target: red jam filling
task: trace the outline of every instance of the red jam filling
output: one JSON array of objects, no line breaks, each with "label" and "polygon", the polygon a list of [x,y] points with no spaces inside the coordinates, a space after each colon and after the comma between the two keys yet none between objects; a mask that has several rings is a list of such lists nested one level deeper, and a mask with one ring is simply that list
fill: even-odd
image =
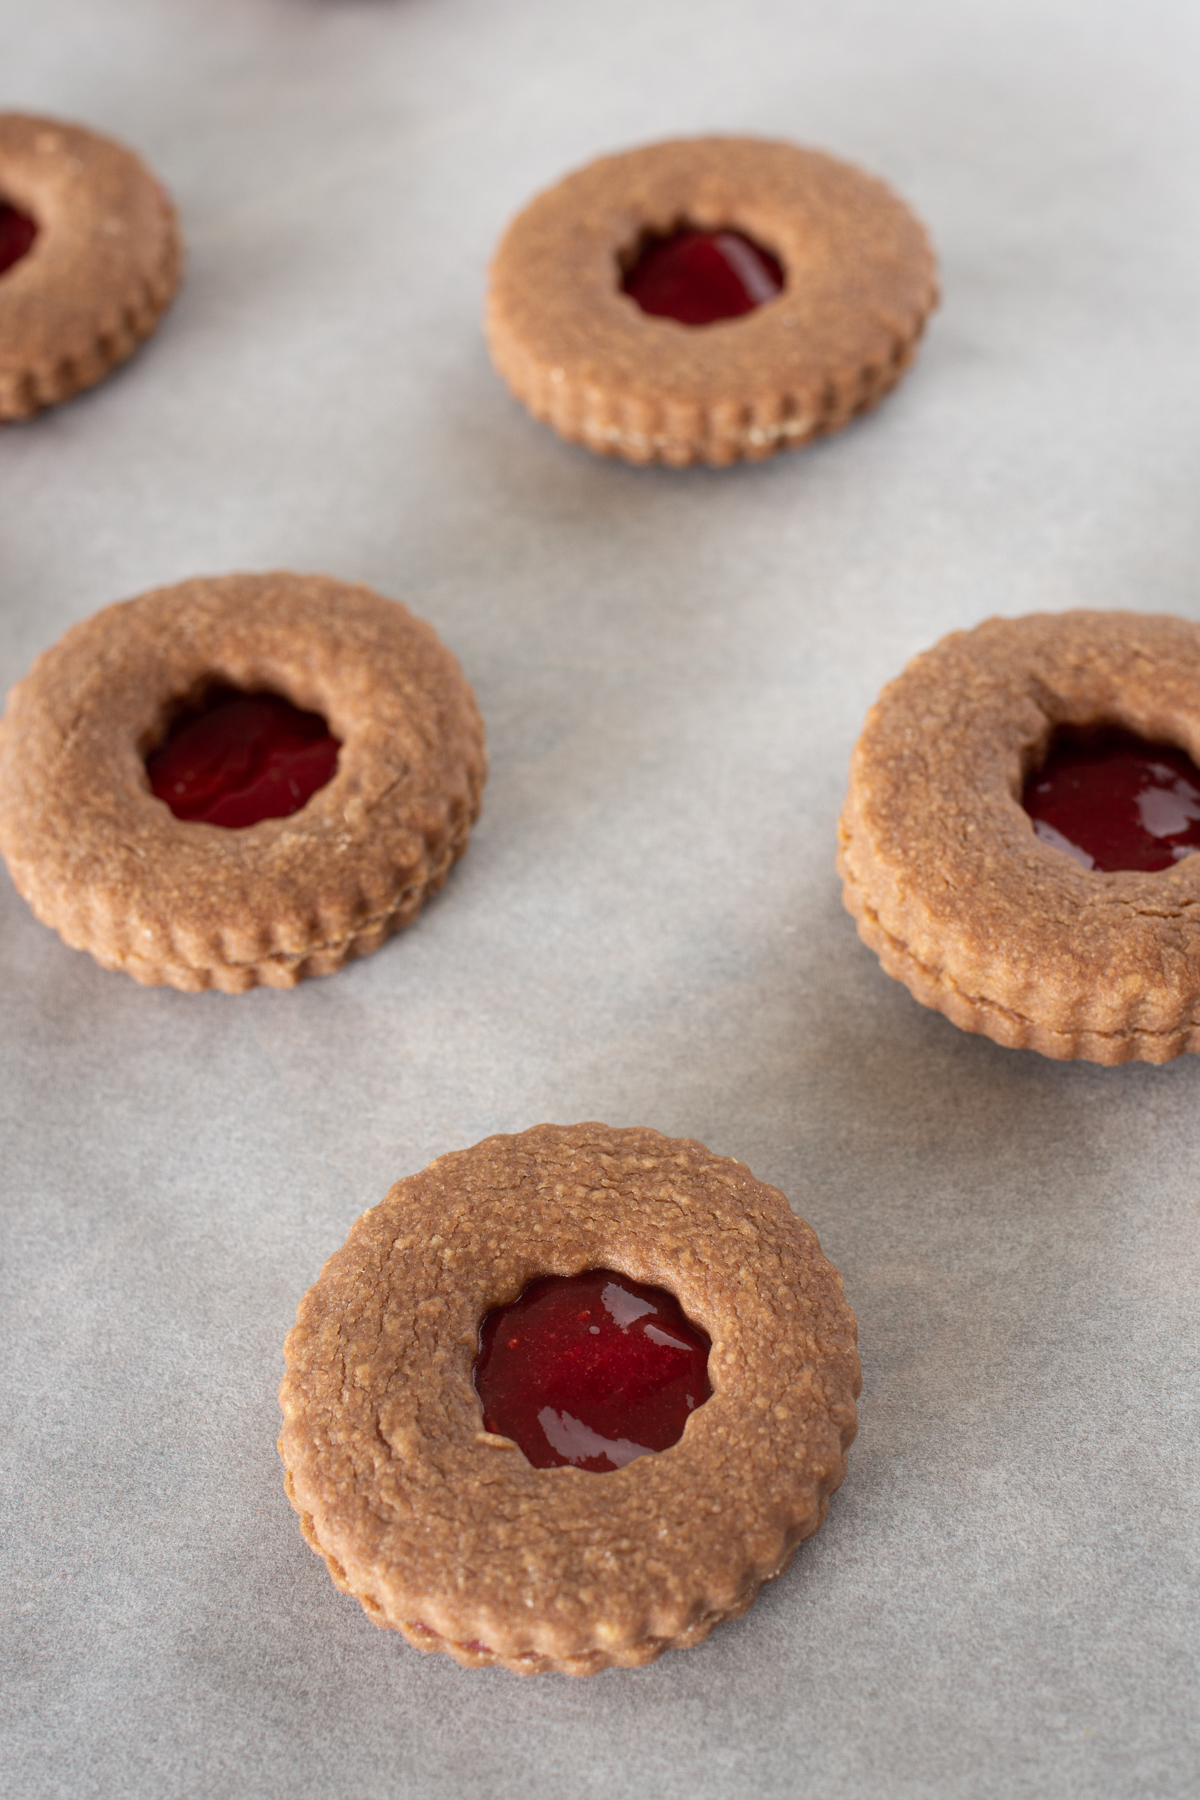
[{"label": "red jam filling", "polygon": [[741,233],[732,230],[704,231],[685,229],[666,237],[648,239],[634,267],[625,275],[623,287],[647,314],[669,317],[688,325],[702,325],[742,315],[778,295],[785,282],[779,260]]},{"label": "red jam filling", "polygon": [[511,1305],[491,1311],[482,1324],[474,1377],[487,1431],[512,1439],[536,1468],[570,1465],[594,1472],[612,1472],[641,1456],[666,1449],[679,1440],[689,1415],[712,1395],[707,1370],[710,1337],[688,1321],[672,1294],[601,1268],[570,1277],[545,1277],[533,1281]]},{"label": "red jam filling", "polygon": [[0,200],[0,276],[24,257],[31,247],[37,235],[38,227],[34,220],[9,203]]},{"label": "red jam filling", "polygon": [[1087,735],[1063,734],[1053,742],[1044,766],[1029,777],[1021,800],[1041,841],[1063,851],[1089,869],[1154,871],[1166,868],[1200,848],[1200,771],[1185,752],[1171,745],[1150,743],[1124,729],[1110,728]]},{"label": "red jam filling", "polygon": [[165,742],[145,760],[151,791],[181,819],[236,829],[297,812],[335,773],[340,745],[318,714],[299,710],[280,695],[244,692],[220,686],[175,721]]}]

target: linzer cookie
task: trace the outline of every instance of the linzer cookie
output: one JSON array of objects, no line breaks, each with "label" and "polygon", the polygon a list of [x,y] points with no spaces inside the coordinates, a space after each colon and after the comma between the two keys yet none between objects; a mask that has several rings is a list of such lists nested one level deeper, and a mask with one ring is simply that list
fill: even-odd
[{"label": "linzer cookie", "polygon": [[181,273],[181,245],[175,212],[165,192],[146,167],[128,148],[81,127],[19,114],[0,114],[0,421],[23,418],[91,386],[128,357],[154,327],[174,293]]},{"label": "linzer cookie", "polygon": [[372,1621],[466,1666],[587,1675],[610,1665],[636,1666],[703,1640],[718,1622],[739,1616],[821,1522],[844,1473],[860,1382],[854,1317],[811,1229],[794,1216],[782,1194],[695,1142],[592,1123],[491,1137],[404,1180],[358,1222],[304,1299],[287,1343],[280,1452],[305,1537]]},{"label": "linzer cookie", "polygon": [[190,580],[108,608],[70,630],[12,690],[0,728],[0,847],[16,886],[37,914],[71,945],[144,983],[241,991],[260,984],[288,987],[374,949],[416,915],[462,853],[478,811],[486,767],[482,723],[463,673],[431,628],[398,603],[327,577],[277,573]]},{"label": "linzer cookie", "polygon": [[873,706],[852,758],[849,792],[839,828],[845,904],[887,972],[963,1029],[1058,1058],[1161,1063],[1200,1045],[1200,767],[1200,625],[1180,618],[1124,612],[1081,611],[991,621],[951,636],[914,660]]},{"label": "linzer cookie", "polygon": [[925,231],[906,205],[878,179],[820,152],[753,138],[712,137],[656,144],[593,162],[535,199],[508,228],[493,261],[486,327],[493,362],[518,399],[565,438],[635,463],[720,464],[763,457],[838,428],[876,404],[907,368],[937,295],[934,262]]}]

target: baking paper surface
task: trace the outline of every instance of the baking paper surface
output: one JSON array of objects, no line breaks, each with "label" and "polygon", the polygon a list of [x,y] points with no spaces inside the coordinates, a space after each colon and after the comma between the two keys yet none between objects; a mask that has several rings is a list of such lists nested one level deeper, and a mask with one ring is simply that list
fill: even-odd
[{"label": "baking paper surface", "polygon": [[[415,928],[337,977],[234,999],[142,990],[63,947],[0,878],[1,1269],[6,1370],[0,1402],[0,1786],[21,1796],[307,1795],[470,1800],[721,1800],[1193,1795],[1200,1785],[1197,1599],[1200,1067],[1065,1067],[962,1035],[884,976],[841,908],[832,851],[850,749],[874,693],[920,648],[987,615],[1080,605],[1200,613],[1200,119],[1193,92],[1200,23],[1187,5],[945,0],[599,0],[0,0],[0,106],[70,117],[128,140],[170,185],[189,241],[187,284],[154,340],[90,396],[0,435],[0,681],[6,689],[68,625],[108,602],[198,573],[291,566],[369,582],[429,619],[461,659],[488,722],[493,772],[469,854]],[[860,1324],[865,1376],[860,1435],[826,1525],[747,1615],[695,1651],[582,1683],[463,1671],[374,1628],[302,1543],[274,1447],[282,1337],[323,1260],[394,1179],[491,1131],[594,1117],[696,1137],[783,1188],[841,1270]],[[519,410],[490,371],[479,330],[486,261],[505,220],[533,193],[598,152],[708,129],[757,132],[821,146],[884,175],[930,225],[946,292],[914,372],[874,416],[817,448],[730,471],[638,471],[563,445]]]}]

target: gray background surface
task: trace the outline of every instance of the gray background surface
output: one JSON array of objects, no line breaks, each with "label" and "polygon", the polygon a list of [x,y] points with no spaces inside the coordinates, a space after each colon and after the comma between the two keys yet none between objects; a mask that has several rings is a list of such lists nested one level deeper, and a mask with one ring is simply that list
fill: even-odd
[{"label": "gray background surface", "polygon": [[[1185,0],[906,0],[37,0],[0,0],[0,104],[79,118],[138,146],[177,195],[191,248],[187,286],[149,347],[92,395],[0,436],[0,685],[100,604],[196,573],[288,565],[369,581],[430,619],[461,658],[489,723],[493,773],[471,852],[415,929],[335,978],[235,999],[142,990],[64,948],[0,880],[2,1742],[9,1794],[558,1797],[1190,1796],[1200,1789],[1197,1067],[1065,1067],[961,1035],[883,976],[841,910],[831,851],[849,751],[872,695],[919,647],[987,615],[1082,604],[1199,613],[1200,20]],[[866,1364],[860,1436],[827,1526],[745,1618],[696,1651],[582,1683],[466,1673],[372,1628],[301,1542],[274,1452],[282,1336],[322,1261],[393,1179],[493,1130],[593,1117],[695,1136],[784,1188],[844,1273]],[[820,144],[887,175],[931,225],[946,293],[915,372],[875,416],[818,448],[733,472],[633,471],[567,447],[525,417],[490,372],[478,327],[484,264],[501,225],[531,193],[595,153],[682,131],[743,129]]]}]

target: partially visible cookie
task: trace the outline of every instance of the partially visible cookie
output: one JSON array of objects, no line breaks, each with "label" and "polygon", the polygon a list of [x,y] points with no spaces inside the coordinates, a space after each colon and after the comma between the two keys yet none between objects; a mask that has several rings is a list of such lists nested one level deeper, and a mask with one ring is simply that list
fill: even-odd
[{"label": "partially visible cookie", "polygon": [[179,283],[182,255],[176,212],[162,186],[134,153],[110,139],[79,126],[20,114],[0,114],[0,206],[20,232],[12,247],[20,252],[0,274],[0,421],[24,418],[91,386],[128,357],[155,326]]},{"label": "partially visible cookie", "polygon": [[[288,987],[372,950],[414,917],[463,851],[479,808],[486,768],[482,721],[458,664],[433,631],[398,603],[328,577],[278,573],[195,579],[106,609],[68,631],[12,690],[0,728],[0,848],[15,884],[36,913],[71,945],[142,982],[241,991],[259,984]],[[226,693],[283,697],[290,717],[317,722],[318,787],[298,810],[235,829],[178,815],[153,792],[146,765],[179,717]]]},{"label": "partially visible cookie", "polygon": [[[591,1123],[491,1137],[396,1184],[381,1204],[362,1216],[303,1301],[287,1341],[280,1444],[288,1491],[308,1541],[373,1622],[400,1630],[416,1648],[445,1652],[465,1666],[588,1675],[613,1664],[630,1668],[703,1640],[718,1622],[739,1616],[825,1518],[830,1495],[843,1479],[860,1383],[855,1323],[837,1274],[779,1191],[755,1180],[744,1165],[656,1132]],[[679,1441],[603,1474],[588,1466],[535,1466],[510,1438],[489,1430],[473,1380],[485,1319],[541,1278],[599,1269],[665,1290],[709,1340],[709,1399],[698,1388]],[[643,1302],[625,1297],[619,1316],[628,1319]]]},{"label": "partially visible cookie", "polygon": [[[1200,761],[1200,625],[1180,618],[1125,612],[1076,611],[988,621],[971,631],[954,633],[914,660],[879,696],[856,745],[839,833],[844,902],[887,972],[963,1029],[1056,1058],[1160,1063],[1200,1047],[1200,860],[1186,826],[1200,816],[1195,790],[1182,781],[1180,751]],[[1132,824],[1161,849],[1157,867],[1118,862],[1098,865],[1052,825],[1031,815],[1039,770],[1063,738],[1080,745],[1085,773],[1110,751],[1127,761],[1131,737],[1142,744],[1148,769],[1145,792],[1132,795]]]},{"label": "partially visible cookie", "polygon": [[[519,400],[563,437],[636,463],[717,464],[760,458],[838,428],[876,403],[908,367],[938,291],[927,234],[906,205],[878,179],[818,151],[755,138],[708,137],[659,143],[595,161],[536,198],[508,228],[493,259],[486,330],[494,364]],[[717,238],[744,279],[746,306],[737,314],[697,326],[644,310],[626,286],[645,251],[686,231]],[[779,272],[783,290],[770,297]]]}]

